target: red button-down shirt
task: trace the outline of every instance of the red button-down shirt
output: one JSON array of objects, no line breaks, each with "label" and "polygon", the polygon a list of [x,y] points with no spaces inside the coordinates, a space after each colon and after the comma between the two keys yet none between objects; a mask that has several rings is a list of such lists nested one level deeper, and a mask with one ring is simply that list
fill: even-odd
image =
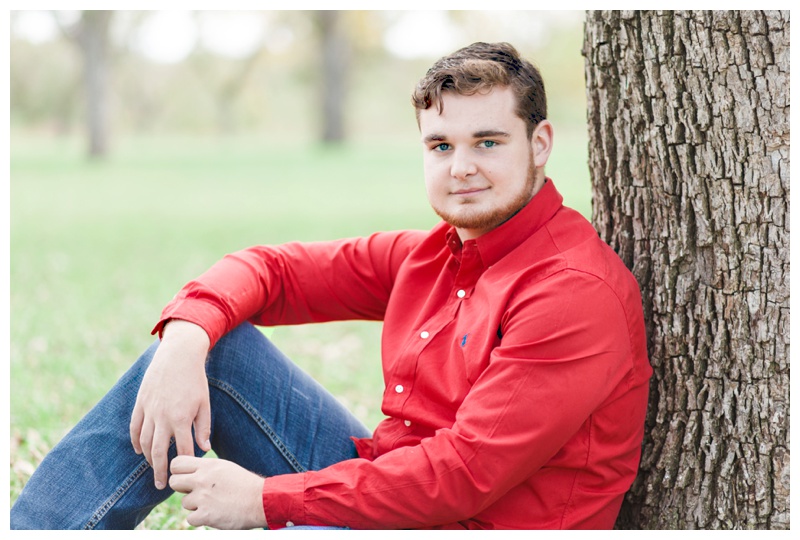
[{"label": "red button-down shirt", "polygon": [[650,377],[640,294],[634,277],[580,214],[562,205],[562,199],[550,179],[526,207],[506,223],[463,245],[452,227],[442,222],[429,232],[409,231],[378,233],[366,238],[257,247],[228,255],[198,279],[186,285],[164,311],[156,332],[170,318],[187,319],[204,327],[213,342],[245,319],[265,326],[349,319],[383,319],[382,356],[385,385],[382,408],[386,416],[369,439],[355,440],[360,457],[317,471],[266,478],[263,493],[265,513],[271,528],[289,523],[377,528],[611,528],[638,468]]}]

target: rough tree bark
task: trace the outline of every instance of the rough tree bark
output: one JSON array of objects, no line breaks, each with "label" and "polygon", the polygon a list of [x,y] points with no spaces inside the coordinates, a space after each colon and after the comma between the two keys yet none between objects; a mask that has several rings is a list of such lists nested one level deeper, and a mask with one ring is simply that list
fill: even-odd
[{"label": "rough tree bark", "polygon": [[789,528],[789,12],[603,12],[587,13],[584,48],[587,88],[594,226],[633,271],[642,288],[650,355],[654,370],[640,473],[627,497],[617,524],[618,528]]}]

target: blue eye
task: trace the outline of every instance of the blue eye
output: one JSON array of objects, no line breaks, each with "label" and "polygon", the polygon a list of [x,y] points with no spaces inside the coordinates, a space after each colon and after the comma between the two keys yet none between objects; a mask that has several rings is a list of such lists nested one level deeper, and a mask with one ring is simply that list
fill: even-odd
[{"label": "blue eye", "polygon": [[480,143],[486,148],[490,148],[494,146],[496,146],[497,143],[495,141],[487,140]]},{"label": "blue eye", "polygon": [[450,145],[446,143],[442,143],[434,147],[434,150],[442,152],[449,150],[450,146]]}]

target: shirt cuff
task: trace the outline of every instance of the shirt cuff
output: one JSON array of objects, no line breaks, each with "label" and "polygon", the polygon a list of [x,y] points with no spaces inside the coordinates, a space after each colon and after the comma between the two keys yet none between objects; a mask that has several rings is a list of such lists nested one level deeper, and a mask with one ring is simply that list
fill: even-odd
[{"label": "shirt cuff", "polygon": [[205,330],[209,337],[210,342],[209,349],[213,348],[216,343],[226,332],[225,319],[218,308],[202,303],[170,303],[163,310],[160,319],[151,332],[152,335],[158,334],[159,339],[163,338],[163,331],[166,324],[172,319],[179,319],[188,321],[198,325]]},{"label": "shirt cuff", "polygon": [[358,457],[373,461],[376,457],[374,454],[373,438],[366,438],[350,437],[354,444],[355,445]]},{"label": "shirt cuff", "polygon": [[296,525],[307,524],[304,506],[304,497],[305,473],[280,475],[266,478],[263,485],[262,498],[268,528],[275,529]]}]

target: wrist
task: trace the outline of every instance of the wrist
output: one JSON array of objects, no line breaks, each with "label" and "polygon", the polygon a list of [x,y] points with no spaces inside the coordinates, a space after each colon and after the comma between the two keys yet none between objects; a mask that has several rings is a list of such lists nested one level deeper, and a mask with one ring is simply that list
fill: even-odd
[{"label": "wrist", "polygon": [[269,528],[268,524],[263,499],[263,493],[264,479],[256,474],[250,473],[255,477],[252,482],[252,494],[249,498],[251,505],[249,513],[249,528]]},{"label": "wrist", "polygon": [[171,319],[164,325],[162,341],[168,340],[177,342],[192,343],[207,351],[210,347],[210,339],[208,334],[202,327],[195,323],[181,319]]}]

